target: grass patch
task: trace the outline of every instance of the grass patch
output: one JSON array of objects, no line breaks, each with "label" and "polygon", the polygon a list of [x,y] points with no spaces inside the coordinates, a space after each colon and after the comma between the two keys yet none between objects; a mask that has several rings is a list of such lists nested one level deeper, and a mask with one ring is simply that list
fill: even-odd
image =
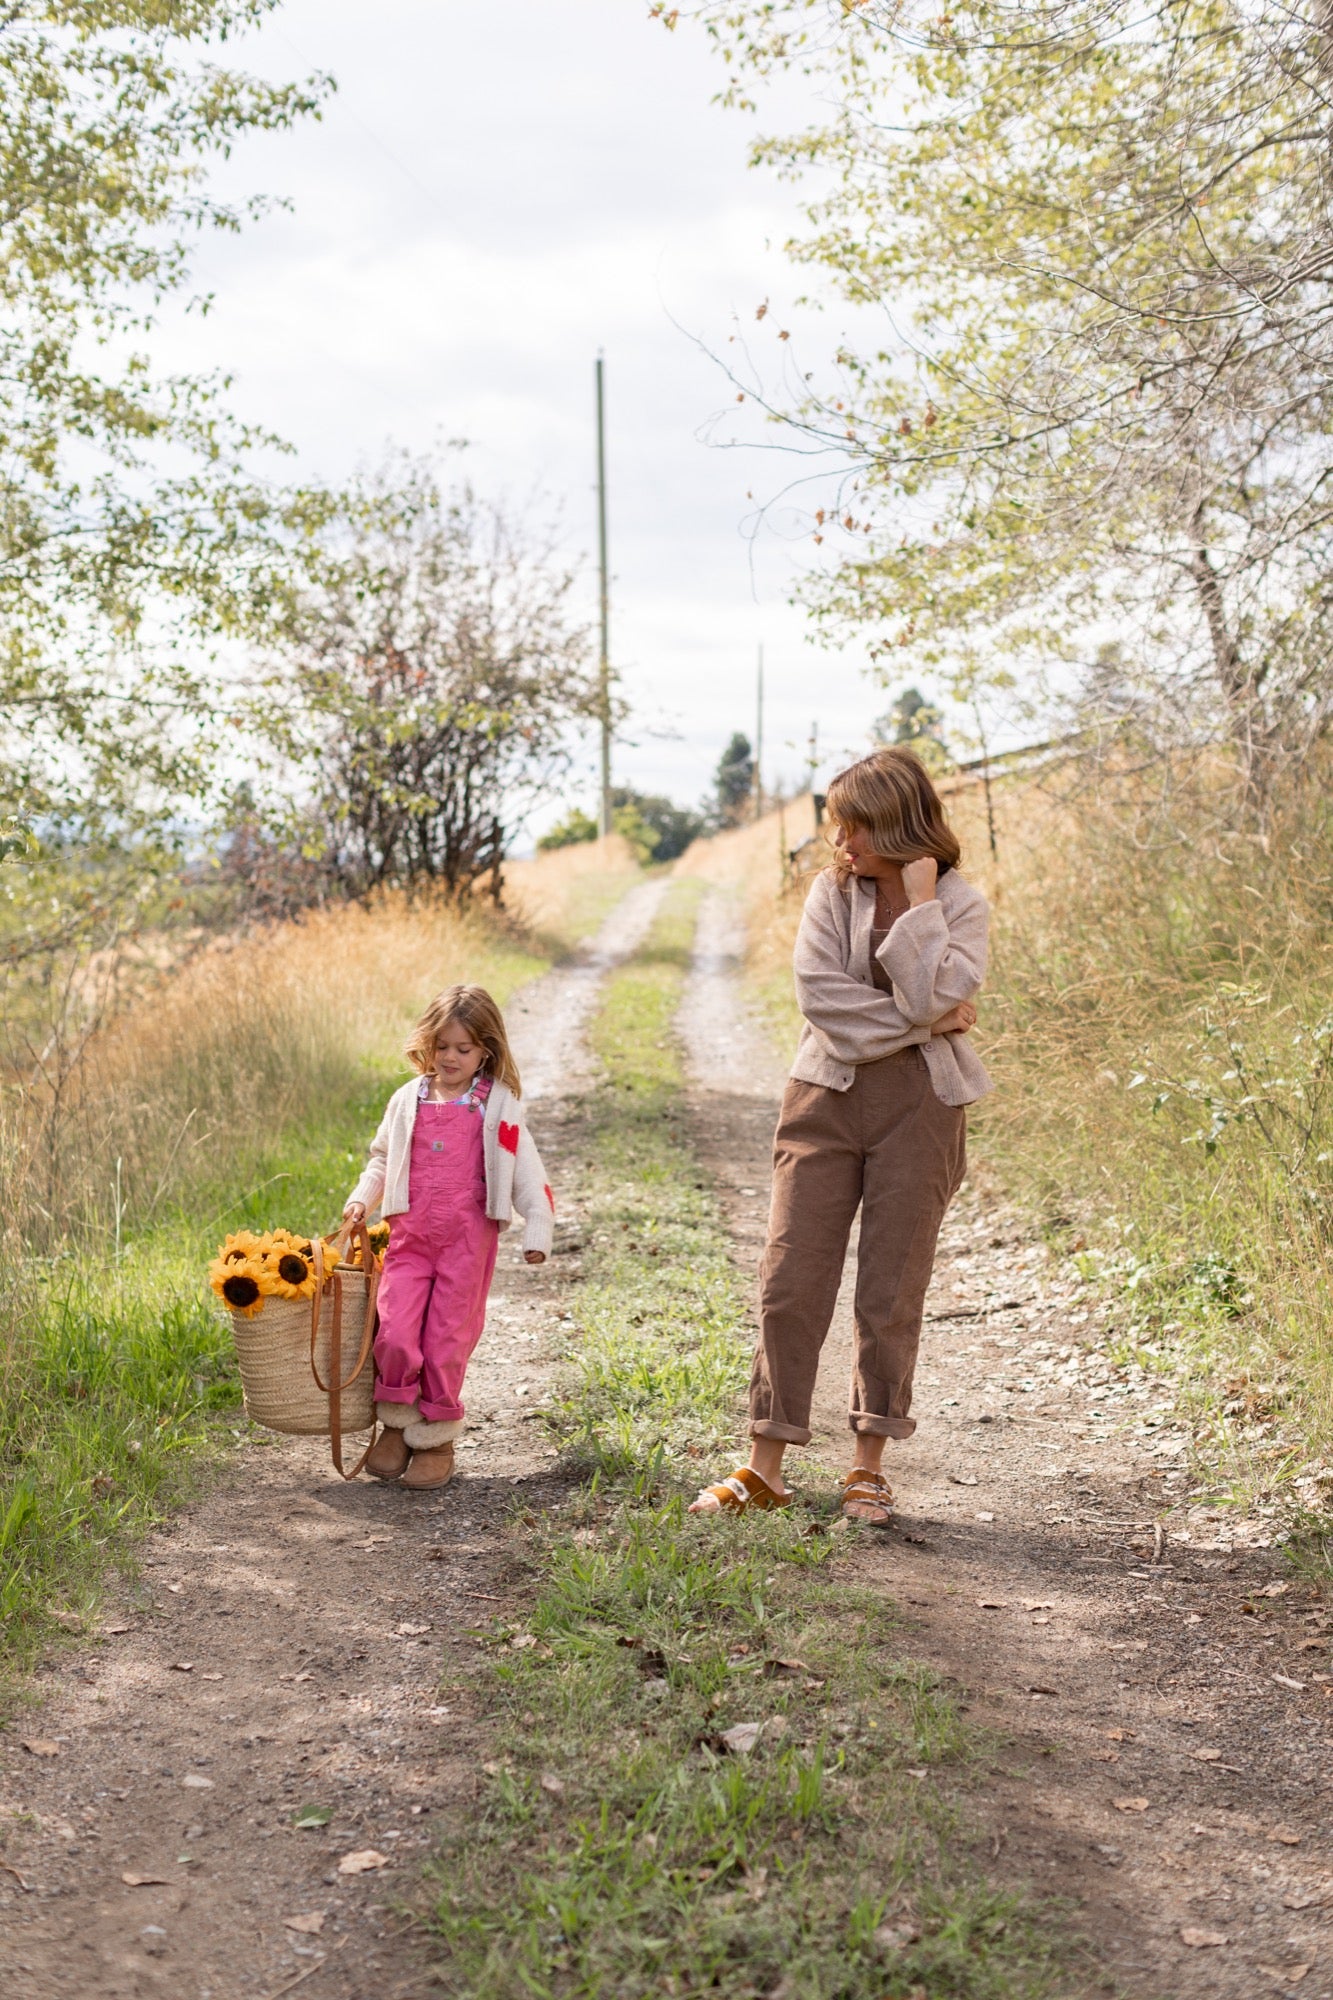
[{"label": "grass patch", "polygon": [[444,1950],[437,1978],[468,2000],[658,1995],[840,2000],[931,1994],[933,2000],[1014,2000],[1068,1991],[1048,1923],[973,1867],[957,1797],[967,1781],[969,1732],[947,1690],[899,1652],[893,1604],[836,1578],[841,1537],[803,1510],[719,1524],[686,1515],[701,1462],[734,1430],[752,1348],[748,1313],[716,1203],[687,1141],[673,1019],[688,958],[698,884],[675,885],[640,955],[611,979],[592,1035],[606,1072],[588,1112],[586,1283],[556,1427],[584,1481],[560,1510],[518,1523],[542,1582],[520,1629],[502,1622],[490,1633],[497,1742],[482,1798],[437,1856],[430,1922]]}]

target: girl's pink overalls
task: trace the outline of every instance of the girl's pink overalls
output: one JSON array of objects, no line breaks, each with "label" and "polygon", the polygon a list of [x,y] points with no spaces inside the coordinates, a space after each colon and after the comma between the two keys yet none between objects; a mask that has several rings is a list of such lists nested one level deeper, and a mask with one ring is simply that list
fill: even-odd
[{"label": "girl's pink overalls", "polygon": [[379,1294],[380,1327],[375,1342],[376,1400],[418,1405],[422,1422],[452,1422],[464,1416],[461,1394],[467,1364],[483,1330],[486,1304],[497,1255],[499,1224],[487,1217],[483,1137],[483,1105],[464,1100],[448,1104],[418,1103],[410,1157],[408,1210],[393,1216]]}]

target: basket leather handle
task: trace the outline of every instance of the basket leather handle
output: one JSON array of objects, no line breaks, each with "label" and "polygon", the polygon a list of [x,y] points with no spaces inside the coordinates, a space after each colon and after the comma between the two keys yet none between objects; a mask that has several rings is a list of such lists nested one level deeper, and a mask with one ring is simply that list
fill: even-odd
[{"label": "basket leather handle", "polygon": [[310,1341],[310,1368],[317,1387],[328,1396],[332,1464],[344,1480],[355,1478],[361,1471],[379,1433],[373,1421],[370,1439],[364,1452],[349,1472],[344,1467],[342,1457],[341,1394],[360,1378],[370,1356],[374,1337],[379,1276],[365,1224],[347,1225],[339,1238],[340,1244],[356,1234],[366,1281],[366,1310],[357,1364],[346,1378],[341,1377],[343,1284],[337,1267],[331,1277],[330,1381],[326,1383],[319,1377],[316,1352],[326,1278],[322,1240],[316,1235],[311,1242],[316,1284],[312,1300],[312,1319]]}]

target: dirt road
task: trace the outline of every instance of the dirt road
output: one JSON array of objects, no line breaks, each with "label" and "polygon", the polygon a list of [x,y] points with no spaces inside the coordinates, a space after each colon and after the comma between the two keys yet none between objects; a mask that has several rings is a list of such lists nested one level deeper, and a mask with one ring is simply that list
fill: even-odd
[{"label": "dirt road", "polygon": [[[1142,1996],[1333,1994],[1333,1811],[1328,1784],[1333,1699],[1328,1618],[1314,1598],[1286,1581],[1269,1522],[1190,1506],[1187,1438],[1152,1380],[1111,1366],[1114,1321],[993,1201],[972,1185],[945,1224],[916,1391],[919,1434],[885,1461],[901,1507],[893,1530],[855,1532],[839,1570],[896,1598],[904,1615],[904,1651],[929,1662],[963,1691],[973,1721],[994,1728],[1008,1744],[979,1790],[986,1863],[1066,1899],[1125,1990]],[[695,1121],[705,1157],[723,1193],[739,1259],[755,1264],[764,1237],[771,1139],[782,1067],[740,998],[735,959],[736,918],[716,891],[702,908],[694,985],[681,1022],[693,1057]],[[789,1462],[798,1490],[828,1497],[845,1457],[855,1248],[822,1364],[812,1449]]]},{"label": "dirt road", "polygon": [[[485,1741],[479,1696],[436,1697],[442,1674],[462,1688],[485,1663],[471,1634],[524,1589],[521,1550],[502,1524],[516,1497],[556,1508],[564,1495],[539,1429],[529,1421],[579,1269],[567,1213],[551,1264],[534,1273],[504,1248],[487,1332],[468,1386],[472,1425],[455,1485],[425,1497],[333,1478],[319,1443],[246,1440],[205,1497],[147,1545],[139,1582],[107,1602],[101,1635],[51,1664],[33,1708],[0,1735],[0,1821],[8,1830],[0,1879],[0,1986],[19,2000],[64,2000],[75,1994],[230,2000],[308,1990],[320,2000],[391,2000],[430,1992],[430,1953],[391,1912],[411,1896],[435,1808],[472,1794]],[[971,1801],[984,1865],[1068,1899],[1116,1981],[1134,1996],[1330,1995],[1329,1620],[1285,1578],[1263,1522],[1191,1510],[1186,1439],[1153,1384],[1109,1365],[1112,1324],[1000,1207],[972,1188],[946,1226],[919,1381],[919,1436],[892,1454],[902,1513],[891,1533],[849,1532],[835,1566],[901,1606],[904,1653],[931,1661],[1005,1747],[978,1776]],[[741,1262],[757,1260],[766,1218],[770,1139],[783,1065],[739,999],[733,912],[710,895],[681,1028],[693,1062],[693,1125],[723,1197]],[[643,935],[659,891],[637,889],[582,960],[538,983],[511,1010],[540,1140],[556,1161],[589,1070],[581,1033],[605,970]],[[801,1489],[827,1504],[843,1452],[850,1313],[845,1297],[824,1360],[815,1446],[793,1469]]]},{"label": "dirt road", "polygon": [[[503,1241],[486,1334],[468,1379],[470,1432],[461,1445],[461,1476],[443,1492],[415,1496],[362,1479],[345,1487],[330,1471],[326,1443],[250,1436],[209,1492],[146,1545],[139,1583],[108,1600],[96,1644],[67,1654],[39,1679],[36,1705],[0,1735],[0,1824],[7,1831],[0,1881],[0,1989],[14,2000],[71,2000],[74,1995],[219,2000],[287,1992],[318,1971],[318,2000],[382,2000],[428,1991],[428,1957],[389,1910],[410,1893],[435,1804],[474,1786],[479,1753],[467,1703],[437,1704],[442,1657],[453,1676],[480,1659],[467,1635],[514,1592],[504,1524],[516,1497],[557,1505],[550,1450],[532,1417],[579,1265],[563,1215],[552,1262],[534,1271]],[[633,950],[653,917],[661,883],[635,889],[588,950],[520,995],[507,1011],[538,1138],[558,1180],[563,1125],[590,1071],[582,1033],[606,969]],[[341,1872],[356,1854],[384,1857],[358,1874]],[[307,1806],[322,1823],[297,1831],[292,1823]]]}]

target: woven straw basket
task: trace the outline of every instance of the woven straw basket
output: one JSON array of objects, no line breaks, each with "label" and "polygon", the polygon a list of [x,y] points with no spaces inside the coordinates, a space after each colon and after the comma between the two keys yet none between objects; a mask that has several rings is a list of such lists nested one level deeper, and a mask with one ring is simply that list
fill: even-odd
[{"label": "woven straw basket", "polygon": [[372,1357],[379,1269],[363,1225],[359,1233],[361,1268],[340,1265],[325,1279],[322,1245],[313,1239],[318,1287],[312,1301],[270,1299],[254,1318],[230,1314],[246,1412],[253,1421],[279,1432],[300,1435],[326,1435],[331,1438],[334,1464],[341,1473],[341,1434],[374,1430],[374,1371]]}]

